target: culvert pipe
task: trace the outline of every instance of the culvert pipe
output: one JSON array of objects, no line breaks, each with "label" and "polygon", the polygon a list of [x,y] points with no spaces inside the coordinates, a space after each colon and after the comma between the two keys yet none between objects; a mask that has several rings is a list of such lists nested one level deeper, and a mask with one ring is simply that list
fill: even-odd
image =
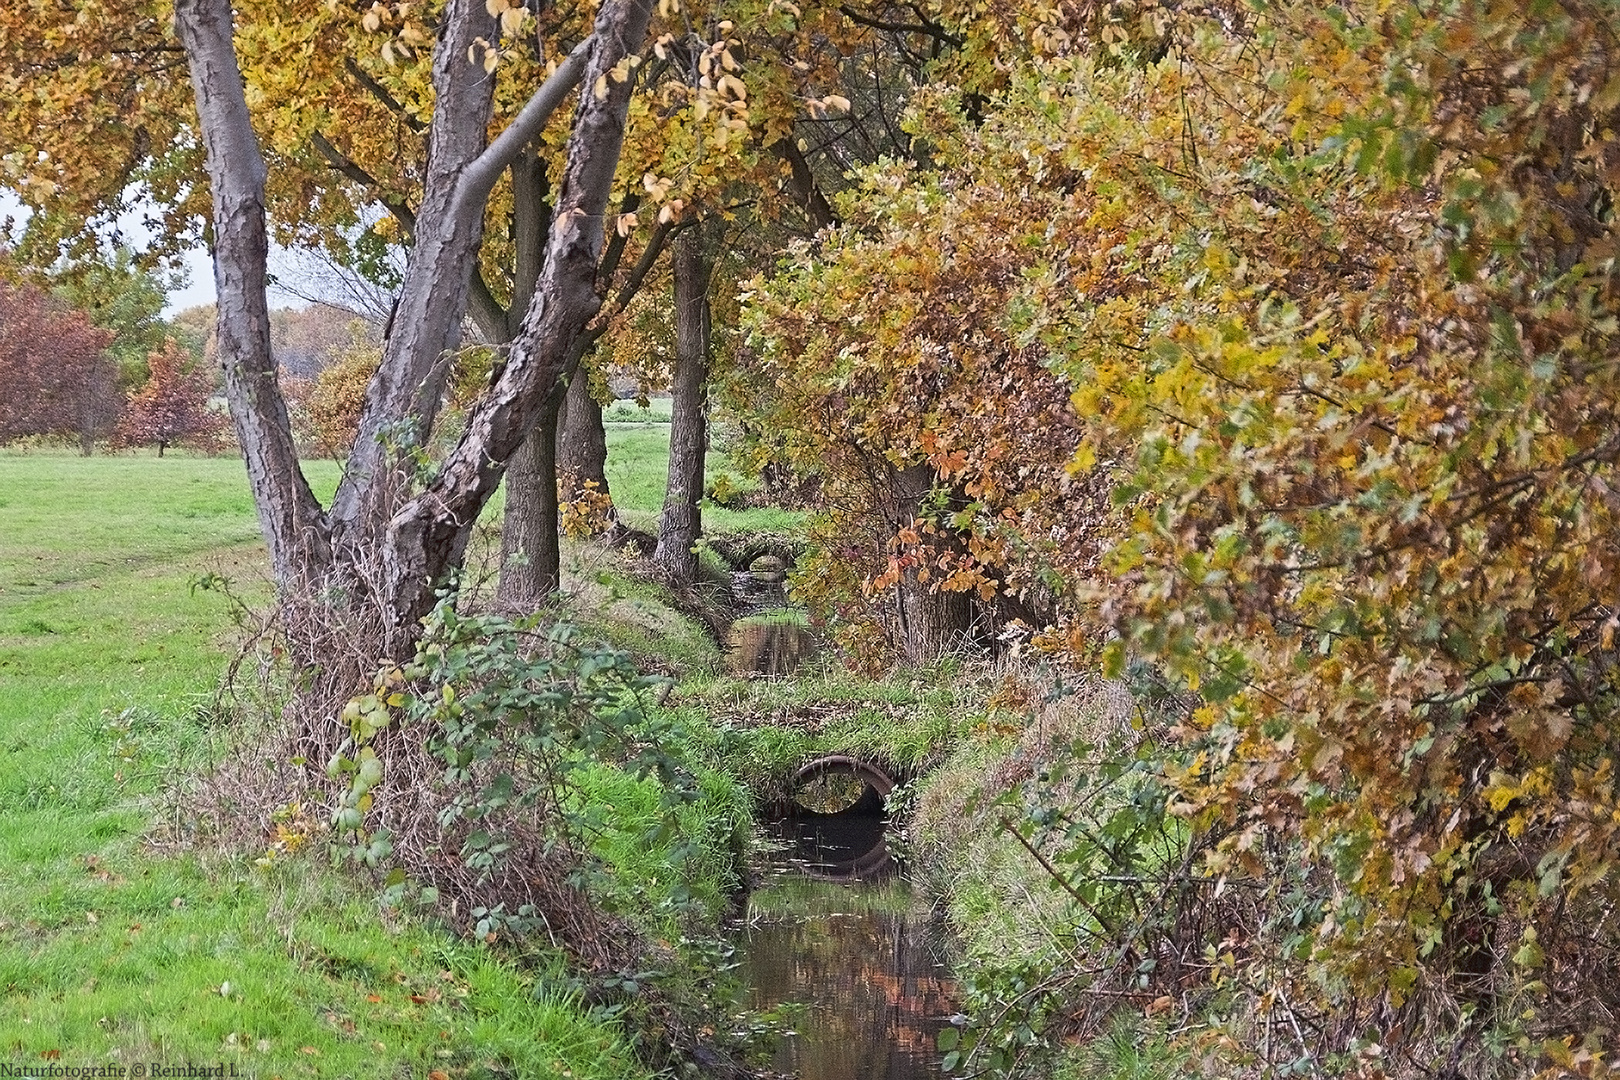
[{"label": "culvert pipe", "polygon": [[897,785],[890,775],[874,764],[849,755],[828,755],[810,761],[796,772],[792,785],[795,795],[807,784],[828,776],[849,776],[863,782],[862,794],[851,805],[833,813],[814,812],[795,801],[790,816],[781,823],[809,876],[840,881],[867,880],[885,876],[894,870],[886,837],[885,800]]}]

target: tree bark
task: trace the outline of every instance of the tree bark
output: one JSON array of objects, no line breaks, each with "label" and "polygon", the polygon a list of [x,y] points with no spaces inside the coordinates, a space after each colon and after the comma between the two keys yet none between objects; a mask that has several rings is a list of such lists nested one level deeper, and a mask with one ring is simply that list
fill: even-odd
[{"label": "tree bark", "polygon": [[[924,581],[917,565],[904,569],[897,587],[897,609],[901,647],[907,659],[913,663],[923,663],[934,659],[965,642],[972,629],[972,601],[969,593],[947,591],[940,588],[937,574]],[[894,473],[892,488],[896,512],[895,517],[903,527],[918,524],[924,498],[933,490],[937,477],[929,464],[916,464]],[[924,539],[923,559],[927,558],[929,548],[939,547],[938,538]]]},{"label": "tree bark", "polygon": [[548,408],[550,393],[568,367],[576,346],[603,302],[596,291],[597,269],[603,246],[603,217],[622,145],[632,81],[611,79],[610,72],[618,62],[641,47],[650,15],[649,0],[607,0],[600,8],[592,37],[543,270],[535,295],[494,386],[469,416],[464,434],[425,489],[393,514],[382,547],[386,592],[397,599],[394,618],[414,622],[432,608],[434,584],[461,561],[479,511],[498,485],[507,463]]},{"label": "tree bark", "polygon": [[560,556],[556,445],[558,409],[549,402],[538,423],[513,457],[506,479],[506,500],[502,528],[498,598],[503,605],[516,610],[530,610],[547,599],[560,586]]},{"label": "tree bark", "polygon": [[[508,477],[507,517],[503,524],[503,555],[498,595],[502,602],[515,607],[532,606],[560,581],[560,572],[547,574],[548,563],[536,563],[528,556],[508,562],[505,556],[515,550],[547,552],[560,551],[557,539],[560,523],[556,496],[559,418],[549,424],[550,437],[531,432],[530,439],[552,437],[551,458],[538,446],[516,457]],[[621,309],[638,291],[664,248],[670,229],[661,223],[654,231],[637,262],[615,295],[614,304]],[[583,356],[606,331],[606,323],[598,321],[573,340],[559,378],[566,379],[570,388],[584,377],[579,374]],[[624,250],[624,238],[616,235],[608,246],[599,266],[598,281],[610,280],[616,272]],[[552,462],[552,470],[543,479],[551,488],[541,489],[542,478],[515,475],[544,460]],[[605,470],[605,432],[600,447],[603,494],[607,493]],[[546,409],[564,407],[560,389],[554,388],[555,401],[548,400]],[[538,500],[541,490],[550,490],[546,501],[526,505],[526,500]],[[635,204],[629,197],[622,206],[626,210]],[[596,408],[596,426],[600,428],[600,409]]]},{"label": "tree bark", "polygon": [[676,241],[673,261],[676,323],[676,348],[669,457],[666,490],[654,559],[675,582],[690,583],[696,578],[697,558],[694,547],[701,532],[700,499],[702,495],[706,444],[706,402],[711,340],[711,320],[708,294],[712,265],[704,240],[705,228],[686,229]]},{"label": "tree bark", "polygon": [[187,54],[203,136],[213,204],[214,262],[218,320],[218,354],[223,370],[226,392],[276,581],[284,591],[323,575],[332,560],[326,520],[300,469],[270,347],[270,327],[266,290],[268,245],[264,209],[265,165],[253,130],[232,41],[233,24],[229,0],[177,0],[175,22]]},{"label": "tree bark", "polygon": [[816,180],[807,160],[791,138],[782,138],[769,148],[789,164],[788,190],[795,204],[803,211],[812,230],[819,230],[838,223],[838,219]]},{"label": "tree bark", "polygon": [[577,498],[585,493],[587,484],[594,484],[594,494],[603,497],[610,496],[606,470],[607,451],[602,407],[591,392],[589,373],[582,366],[570,380],[557,424],[556,459],[558,480],[567,485],[569,497]]},{"label": "tree bark", "polygon": [[[300,472],[270,353],[266,297],[265,168],[253,131],[233,46],[230,0],[178,0],[175,21],[191,67],[213,193],[221,363],[277,581],[285,591],[327,582],[336,567],[337,586],[363,590],[388,624],[379,635],[394,658],[413,647],[417,621],[434,605],[434,589],[461,560],[479,513],[529,429],[539,422],[573,348],[602,303],[595,290],[597,262],[603,247],[602,218],[622,144],[632,81],[611,79],[613,66],[641,47],[649,20],[648,0],[605,0],[592,33],[536,94],[515,124],[483,152],[492,81],[466,57],[473,37],[494,38],[494,22],[480,0],[449,0],[434,64],[436,102],[430,138],[432,156],[404,289],[380,373],[368,391],[360,439],[328,519]],[[428,430],[442,389],[445,352],[462,318],[487,195],[496,177],[532,139],[534,127],[581,77],[586,89],[580,94],[543,272],[501,375],[432,483],[404,505],[392,453],[376,436],[405,429],[418,438]]]},{"label": "tree bark", "polygon": [[433,65],[436,94],[429,134],[428,169],[405,277],[379,369],[368,385],[355,442],[331,512],[341,534],[353,533],[360,542],[392,512],[402,484],[385,482],[404,448],[426,445],[448,373],[448,354],[458,345],[461,320],[466,307],[470,268],[482,241],[482,212],[462,218],[456,211],[457,181],[484,149],[492,110],[494,81],[467,57],[477,38],[494,41],[498,25],[480,0],[449,0]]},{"label": "tree bark", "polygon": [[435,107],[429,131],[428,169],[421,206],[417,212],[409,264],[379,370],[370,383],[353,449],[331,513],[339,536],[353,534],[366,545],[397,508],[401,485],[397,476],[402,449],[427,443],[443,395],[451,352],[459,343],[461,321],[467,309],[471,270],[481,244],[484,207],[499,175],[511,165],[520,174],[527,148],[545,120],[584,73],[591,41],[582,44],[543,84],[513,123],[486,148],[486,134],[492,112],[494,79],[468,57],[478,39],[496,40],[497,24],[482,0],[449,0],[434,61]]}]

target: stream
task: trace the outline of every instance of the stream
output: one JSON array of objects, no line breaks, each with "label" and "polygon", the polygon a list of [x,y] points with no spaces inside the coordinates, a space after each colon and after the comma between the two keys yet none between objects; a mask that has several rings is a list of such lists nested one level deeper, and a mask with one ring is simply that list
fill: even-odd
[{"label": "stream", "polygon": [[926,913],[887,859],[880,799],[864,798],[841,814],[816,814],[804,810],[775,822],[772,830],[784,844],[784,861],[751,896],[738,939],[742,975],[751,988],[753,1008],[782,1010],[791,1031],[778,1046],[772,1069],[807,1080],[920,1080],[940,1077],[936,1036],[957,1010],[954,983],[943,961],[941,945],[930,933]]}]

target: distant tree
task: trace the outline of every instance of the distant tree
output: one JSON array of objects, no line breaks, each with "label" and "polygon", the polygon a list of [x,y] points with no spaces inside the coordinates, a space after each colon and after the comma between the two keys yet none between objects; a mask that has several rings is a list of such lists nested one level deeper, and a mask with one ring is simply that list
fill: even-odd
[{"label": "distant tree", "polygon": [[109,254],[55,268],[47,275],[51,293],[71,308],[85,312],[93,324],[113,334],[106,351],[118,365],[120,383],[125,389],[141,384],[147,377],[146,361],[151,352],[161,349],[171,332],[161,315],[169,293],[183,282],[180,275],[149,270],[138,264],[132,250],[121,245]]},{"label": "distant tree", "polygon": [[310,427],[311,442],[318,455],[339,458],[347,456],[353,447],[365,401],[366,387],[381,362],[381,346],[372,339],[372,333],[364,323],[354,319],[347,347],[328,359],[303,398],[302,404]]},{"label": "distant tree", "polygon": [[114,422],[123,403],[116,389],[117,365],[104,352],[114,335],[93,325],[86,313],[69,310],[37,286],[0,282],[0,443],[31,436],[77,436],[84,454],[91,454],[96,438]]},{"label": "distant tree", "polygon": [[311,378],[344,359],[358,342],[364,342],[375,350],[381,343],[380,325],[368,316],[338,305],[323,303],[313,303],[301,309],[278,309],[270,313],[272,353],[278,367],[293,375]]},{"label": "distant tree", "polygon": [[116,437],[124,445],[157,445],[159,458],[170,445],[187,445],[207,450],[218,449],[224,441],[225,417],[208,407],[208,400],[213,392],[213,381],[206,369],[195,364],[190,354],[173,339],[167,339],[161,348],[148,355],[150,376],[146,384],[129,395],[128,403]]},{"label": "distant tree", "polygon": [[212,366],[213,362],[213,346],[217,313],[214,303],[206,303],[189,307],[176,312],[167,321],[168,336],[171,336],[198,360]]}]

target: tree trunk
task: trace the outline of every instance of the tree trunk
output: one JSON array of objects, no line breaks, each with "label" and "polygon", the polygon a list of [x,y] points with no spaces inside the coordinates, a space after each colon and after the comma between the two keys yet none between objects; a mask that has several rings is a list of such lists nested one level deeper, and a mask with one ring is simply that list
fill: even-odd
[{"label": "tree trunk", "polygon": [[[483,153],[491,81],[467,51],[478,35],[493,40],[495,23],[480,0],[449,0],[434,61],[435,107],[430,138],[432,155],[404,288],[380,374],[369,387],[360,437],[328,522],[301,473],[270,353],[266,297],[265,166],[254,135],[233,50],[230,0],[178,0],[175,20],[190,63],[212,188],[220,355],[229,398],[277,580],[283,589],[363,599],[388,624],[379,631],[381,653],[399,659],[412,649],[419,620],[435,603],[435,589],[461,561],[480,510],[496,488],[506,463],[541,416],[574,347],[602,303],[595,290],[604,212],[622,142],[633,81],[610,78],[615,65],[642,46],[650,13],[647,0],[604,0],[591,35],[545,82],[511,125]],[[462,317],[485,204],[497,178],[529,143],[568,90],[580,81],[597,91],[580,94],[542,275],[504,368],[432,482],[406,502],[393,454],[376,436],[403,430],[421,436],[437,410],[444,355]]]},{"label": "tree trunk", "polygon": [[685,230],[676,241],[673,262],[675,290],[676,346],[669,457],[666,490],[654,559],[675,582],[690,583],[696,578],[697,558],[694,548],[701,533],[699,502],[702,495],[706,444],[706,402],[711,332],[708,290],[712,266],[704,245],[704,227]]},{"label": "tree trunk", "polygon": [[[972,599],[967,592],[949,592],[938,587],[941,576],[934,574],[924,581],[918,565],[910,565],[903,572],[897,587],[897,608],[900,644],[907,659],[913,663],[927,662],[963,644],[967,639],[972,627]],[[924,498],[933,490],[937,478],[932,468],[924,463],[895,472],[891,489],[895,503],[895,518],[902,527],[917,525]],[[926,564],[931,552],[950,545],[950,539],[939,536],[926,536],[917,554]]]},{"label": "tree trunk", "polygon": [[561,412],[557,429],[557,475],[568,497],[577,498],[586,493],[587,484],[594,484],[594,494],[604,498],[610,496],[606,470],[607,451],[602,407],[591,392],[589,373],[582,367],[571,378]]},{"label": "tree trunk", "polygon": [[482,240],[483,202],[474,209],[461,205],[460,192],[464,175],[485,149],[495,81],[467,58],[477,39],[496,40],[497,24],[481,0],[449,0],[433,65],[434,113],[429,132],[428,171],[412,237],[409,263],[378,371],[370,380],[350,458],[332,505],[332,517],[339,535],[354,533],[360,543],[394,512],[404,484],[394,474],[404,451],[426,444],[440,403],[466,305],[471,269]]},{"label": "tree trunk", "polygon": [[264,208],[265,165],[254,134],[233,46],[230,0],[176,0],[176,27],[186,50],[203,137],[212,198],[215,285],[217,292],[218,356],[223,369],[226,392],[276,581],[283,591],[293,590],[325,572],[331,557],[325,518],[301,471],[270,347],[270,327],[266,292],[268,244]]},{"label": "tree trunk", "polygon": [[497,595],[502,605],[514,610],[532,610],[558,589],[560,582],[560,558],[556,453],[557,409],[553,407],[547,409],[512,459],[506,479],[506,497],[501,538],[500,573]]},{"label": "tree trunk", "polygon": [[434,583],[461,562],[478,513],[500,482],[506,463],[551,405],[551,392],[577,357],[576,349],[603,301],[596,291],[598,263],[603,249],[603,218],[622,144],[632,80],[617,81],[609,76],[618,61],[640,49],[650,16],[649,0],[606,0],[599,10],[581,83],[594,91],[580,94],[543,270],[534,297],[495,384],[470,414],[460,443],[446,456],[434,480],[392,517],[382,544],[386,594],[397,599],[394,617],[412,624],[432,609]]}]

